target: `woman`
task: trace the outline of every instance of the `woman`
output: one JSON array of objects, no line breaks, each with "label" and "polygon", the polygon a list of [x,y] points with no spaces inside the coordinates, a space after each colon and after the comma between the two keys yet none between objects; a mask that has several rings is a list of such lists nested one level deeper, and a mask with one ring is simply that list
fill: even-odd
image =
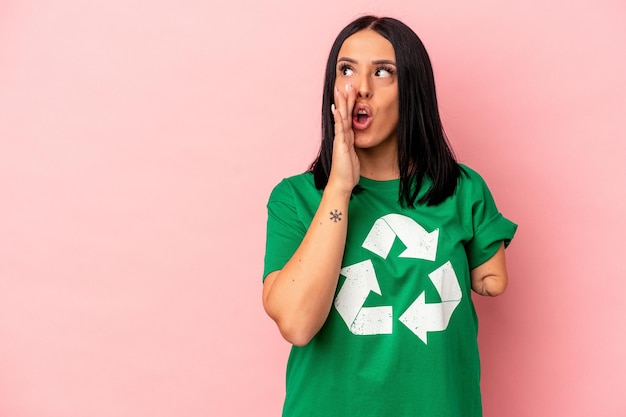
[{"label": "woman", "polygon": [[262,304],[286,340],[293,344],[287,370],[287,389],[283,416],[437,416],[482,416],[479,383],[480,374],[477,341],[477,320],[470,291],[493,297],[504,292],[507,282],[504,251],[517,227],[499,213],[485,183],[477,173],[456,162],[444,134],[439,115],[431,65],[423,44],[411,29],[396,19],[365,16],[349,24],[337,37],[327,63],[322,112],[323,137],[320,152],[308,172],[283,180],[270,195]]}]

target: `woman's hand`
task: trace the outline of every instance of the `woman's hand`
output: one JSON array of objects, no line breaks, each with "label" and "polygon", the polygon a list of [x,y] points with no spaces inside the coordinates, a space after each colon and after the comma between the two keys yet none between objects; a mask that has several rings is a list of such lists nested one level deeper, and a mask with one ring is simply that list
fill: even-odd
[{"label": "woman's hand", "polygon": [[352,114],[356,98],[356,91],[350,84],[346,84],[344,91],[341,91],[338,86],[335,86],[334,97],[334,104],[332,110],[335,122],[334,126],[335,132],[331,171],[329,177],[328,186],[335,187],[343,192],[351,193],[354,187],[358,184],[360,173],[360,167],[359,162],[354,145],[354,132],[352,128]]}]

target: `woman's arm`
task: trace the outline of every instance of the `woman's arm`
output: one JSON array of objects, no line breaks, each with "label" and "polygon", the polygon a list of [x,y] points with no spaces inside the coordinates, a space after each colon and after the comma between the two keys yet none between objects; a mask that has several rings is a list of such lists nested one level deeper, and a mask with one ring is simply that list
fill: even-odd
[{"label": "woman's arm", "polygon": [[504,243],[502,244],[497,252],[487,261],[475,268],[471,270],[471,284],[472,290],[481,295],[492,296],[496,296],[502,294],[506,289],[508,280],[506,267]]},{"label": "woman's arm", "polygon": [[354,138],[351,123],[352,111],[356,97],[356,91],[348,85],[345,93],[335,90],[335,102],[338,108],[332,108],[335,121],[335,134],[331,172],[319,206],[309,228],[297,250],[281,271],[272,272],[266,277],[263,287],[263,305],[269,316],[276,322],[283,337],[292,344],[301,346],[307,344],[324,324],[330,311],[339,276],[346,240],[348,216],[348,205],[353,188],[358,183],[360,168],[354,147]]},{"label": "woman's arm", "polygon": [[[321,203],[303,240],[298,249],[282,270],[273,272],[266,277],[263,287],[263,305],[269,316],[276,322],[283,337],[292,344],[301,346],[307,344],[323,325],[329,313],[337,284],[346,239],[348,203],[350,196],[326,187]],[[335,221],[330,216],[336,210],[338,214]]]}]

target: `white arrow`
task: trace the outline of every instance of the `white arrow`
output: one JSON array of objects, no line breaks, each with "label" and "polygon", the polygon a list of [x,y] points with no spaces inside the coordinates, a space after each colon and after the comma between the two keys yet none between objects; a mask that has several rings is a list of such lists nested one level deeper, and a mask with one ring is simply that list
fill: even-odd
[{"label": "white arrow", "polygon": [[371,260],[367,260],[350,266],[342,268],[340,272],[346,279],[335,300],[334,305],[352,333],[357,335],[392,334],[392,306],[370,307],[362,307],[371,291],[381,296],[381,292]]},{"label": "white arrow", "polygon": [[367,236],[362,246],[385,259],[386,259],[392,247],[397,236],[407,248],[401,253],[398,257],[421,259],[434,261],[436,258],[439,228],[429,234],[424,228],[411,218],[400,214],[389,214],[378,219],[374,224]]},{"label": "white arrow", "polygon": [[462,297],[462,292],[453,268],[449,261],[428,275],[438,292],[441,299],[441,303],[433,303],[425,304],[425,297],[423,291],[406,311],[400,316],[399,320],[415,334],[427,345],[427,332],[440,331],[445,330],[455,309],[460,302]]}]

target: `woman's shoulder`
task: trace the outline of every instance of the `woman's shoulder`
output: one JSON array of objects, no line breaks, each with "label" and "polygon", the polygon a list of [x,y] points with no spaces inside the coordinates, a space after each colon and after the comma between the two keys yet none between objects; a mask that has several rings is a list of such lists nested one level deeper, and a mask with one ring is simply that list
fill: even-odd
[{"label": "woman's shoulder", "polygon": [[489,192],[489,189],[486,182],[480,173],[467,165],[459,164],[461,171],[458,184],[457,189],[455,194],[460,197],[462,196],[474,198],[474,197],[481,196]]},{"label": "woman's shoulder", "polygon": [[314,178],[313,174],[308,171],[306,172],[283,178],[274,188],[274,190],[292,189],[294,188],[298,189],[302,187],[309,187],[311,186],[315,187]]},{"label": "woman's shoulder", "polygon": [[315,189],[314,177],[311,172],[305,172],[303,173],[284,178],[274,187],[270,195],[270,201],[278,201],[286,199],[293,199],[295,192],[303,192],[311,189]]},{"label": "woman's shoulder", "polygon": [[461,178],[476,179],[482,179],[481,175],[475,170],[472,168],[464,164],[460,163],[458,164],[460,168],[462,173]]},{"label": "woman's shoulder", "polygon": [[461,170],[461,174],[459,180],[460,184],[465,186],[469,186],[473,184],[481,185],[485,183],[483,177],[475,170],[464,164],[458,164]]}]

